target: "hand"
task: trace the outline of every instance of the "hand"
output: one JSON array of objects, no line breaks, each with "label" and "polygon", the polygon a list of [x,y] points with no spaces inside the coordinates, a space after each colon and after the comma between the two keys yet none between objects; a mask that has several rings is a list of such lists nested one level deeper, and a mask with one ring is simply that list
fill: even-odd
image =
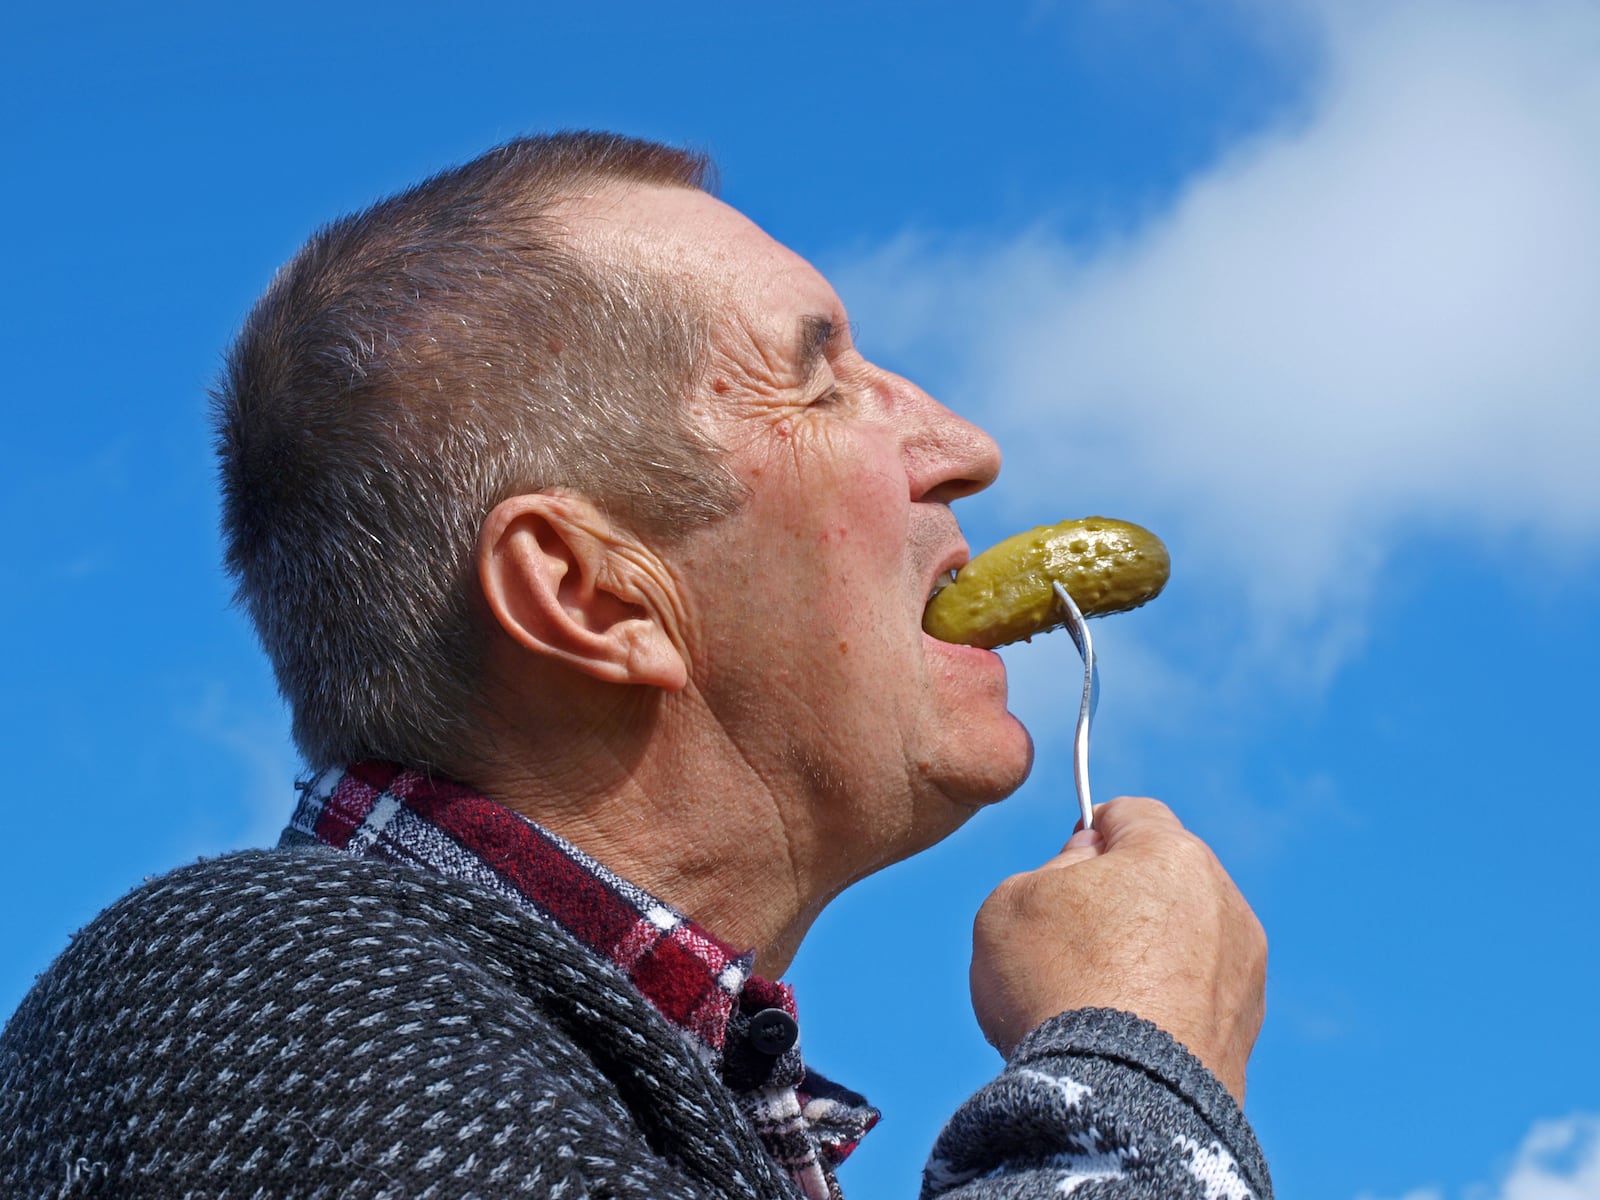
[{"label": "hand", "polygon": [[1006,879],[985,902],[975,921],[971,981],[974,1011],[987,1039],[1007,1056],[1027,1032],[1054,1015],[1077,1008],[1104,1007],[1135,1013],[1165,1030],[1195,1054],[1242,1104],[1246,1064],[1264,1017],[1266,938],[1259,922],[1211,850],[1185,829],[1167,806],[1149,798],[1121,798],[1096,808],[1094,830],[1075,834],[1061,853],[1041,867]]}]

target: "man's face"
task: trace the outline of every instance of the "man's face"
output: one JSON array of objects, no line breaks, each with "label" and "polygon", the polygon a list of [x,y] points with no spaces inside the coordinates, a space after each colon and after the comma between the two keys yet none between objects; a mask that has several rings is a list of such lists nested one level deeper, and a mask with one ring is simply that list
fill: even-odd
[{"label": "man's face", "polygon": [[705,194],[684,189],[648,188],[609,195],[598,207],[600,225],[703,297],[713,313],[711,365],[691,408],[749,494],[741,511],[696,534],[671,556],[679,580],[690,685],[715,717],[718,735],[792,811],[784,813],[798,855],[853,849],[852,878],[933,843],[982,805],[1006,795],[1024,780],[1032,757],[1028,735],[1006,710],[1005,668],[993,652],[940,643],[921,632],[921,616],[931,589],[970,555],[948,504],[991,483],[1000,464],[993,440],[905,380],[871,364],[855,349],[843,305],[821,274],[732,209]]}]

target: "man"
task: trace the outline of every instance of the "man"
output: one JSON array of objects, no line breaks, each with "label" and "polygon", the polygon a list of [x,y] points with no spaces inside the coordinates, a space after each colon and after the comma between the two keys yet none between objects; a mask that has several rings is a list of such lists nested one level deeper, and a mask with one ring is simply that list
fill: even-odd
[{"label": "man", "polygon": [[[176,871],[120,902],[84,931],[23,1003],[0,1043],[4,1179],[21,1192],[258,1195],[838,1196],[835,1167],[876,1117],[863,1100],[804,1066],[793,995],[777,979],[825,903],[855,880],[934,843],[1024,780],[1032,756],[996,655],[927,638],[919,623],[930,589],[969,556],[949,504],[989,484],[1000,465],[990,438],[856,351],[842,304],[817,271],[703,190],[705,163],[666,148],[600,134],[519,140],[319,233],[274,282],[242,331],[217,396],[228,559],[293,711],[295,735],[313,770],[282,846]],[[1267,1172],[1238,1107],[1261,1012],[1265,950],[1258,924],[1214,858],[1156,801],[1117,800],[1051,863],[1004,883],[978,915],[973,966],[974,1009],[1008,1068],[952,1118],[924,1172],[925,1196],[1266,1196]]]}]

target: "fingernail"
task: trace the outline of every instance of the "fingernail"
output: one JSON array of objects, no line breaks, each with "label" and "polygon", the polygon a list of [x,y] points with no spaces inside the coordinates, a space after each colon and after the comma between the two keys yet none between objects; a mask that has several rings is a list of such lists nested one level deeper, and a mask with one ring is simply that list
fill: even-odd
[{"label": "fingernail", "polygon": [[1080,830],[1074,833],[1066,845],[1066,849],[1081,848],[1099,849],[1103,844],[1103,838],[1098,830],[1092,828],[1085,830]]}]

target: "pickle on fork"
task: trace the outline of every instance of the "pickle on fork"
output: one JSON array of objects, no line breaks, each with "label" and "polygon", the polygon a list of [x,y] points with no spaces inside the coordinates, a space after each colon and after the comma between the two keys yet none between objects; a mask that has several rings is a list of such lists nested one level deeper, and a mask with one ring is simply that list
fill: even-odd
[{"label": "pickle on fork", "polygon": [[925,632],[943,641],[991,648],[1018,641],[1061,625],[1061,617],[1051,584],[1060,582],[1086,617],[1131,610],[1154,598],[1166,584],[1170,571],[1169,553],[1159,538],[1136,524],[1096,516],[1040,527],[1012,536],[974,558],[931,598],[922,620]]}]

